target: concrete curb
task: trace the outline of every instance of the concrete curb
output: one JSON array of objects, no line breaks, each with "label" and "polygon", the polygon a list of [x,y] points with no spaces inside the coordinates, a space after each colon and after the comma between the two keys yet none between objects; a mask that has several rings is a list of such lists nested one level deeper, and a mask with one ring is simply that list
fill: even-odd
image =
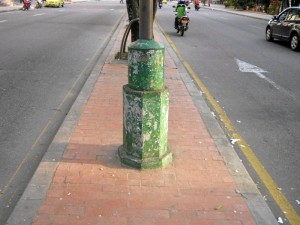
[{"label": "concrete curb", "polygon": [[237,15],[253,18],[262,20],[267,21],[269,21],[272,17],[272,15],[265,15],[257,14],[249,12],[243,11],[239,11],[223,9],[216,8],[205,6],[200,7],[207,10],[212,10],[224,12]]}]

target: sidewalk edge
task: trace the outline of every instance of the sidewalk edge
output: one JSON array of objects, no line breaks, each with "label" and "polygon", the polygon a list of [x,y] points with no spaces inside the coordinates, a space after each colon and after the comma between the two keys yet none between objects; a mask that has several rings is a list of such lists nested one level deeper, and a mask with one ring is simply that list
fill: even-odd
[{"label": "sidewalk edge", "polygon": [[243,13],[239,13],[239,11],[232,11],[224,9],[213,8],[211,7],[206,6],[202,6],[202,8],[208,10],[212,10],[219,11],[232,14],[243,16],[251,18],[259,19],[260,20],[269,21],[272,17],[272,15],[265,15],[263,16],[267,16],[265,17],[270,16],[270,18],[264,18],[258,16],[260,15],[254,15],[256,14],[251,15],[250,13],[248,14],[244,14],[248,12]]}]

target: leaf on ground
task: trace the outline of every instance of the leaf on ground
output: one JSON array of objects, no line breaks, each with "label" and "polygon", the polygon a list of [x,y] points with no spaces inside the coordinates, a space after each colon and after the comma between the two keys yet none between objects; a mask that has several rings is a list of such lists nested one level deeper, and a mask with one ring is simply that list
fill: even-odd
[{"label": "leaf on ground", "polygon": [[213,209],[217,210],[221,210],[223,207],[223,205],[221,204],[217,204],[215,208]]}]

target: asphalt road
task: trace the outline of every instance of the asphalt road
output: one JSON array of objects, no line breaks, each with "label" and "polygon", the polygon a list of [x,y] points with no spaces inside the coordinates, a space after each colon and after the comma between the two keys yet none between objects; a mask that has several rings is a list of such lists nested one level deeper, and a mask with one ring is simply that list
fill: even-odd
[{"label": "asphalt road", "polygon": [[93,64],[105,46],[106,42],[119,18],[126,12],[125,6],[117,1],[100,1],[91,3],[66,4],[64,8],[45,8],[37,10],[21,11],[15,11],[7,13],[0,13],[0,137],[0,224],[4,224],[27,184],[65,116],[72,102],[80,90],[80,83],[83,83],[88,76]]},{"label": "asphalt road", "polygon": [[[247,142],[267,171],[277,183],[278,187],[287,198],[299,215],[300,211],[300,159],[300,93],[299,89],[300,83],[299,69],[300,53],[291,51],[288,44],[278,42],[272,43],[264,41],[264,33],[267,21],[240,16],[222,12],[208,10],[202,8],[197,12],[191,9],[189,15],[191,21],[190,28],[182,37],[174,31],[174,13],[170,3],[162,8],[158,9],[157,18],[158,23],[176,46],[185,61],[189,64],[223,109],[239,133]],[[237,148],[238,153],[255,181],[265,196],[275,216],[285,218],[284,214],[276,205],[239,150]],[[261,72],[242,72],[239,68],[238,63],[243,68],[247,67],[254,68]]]}]

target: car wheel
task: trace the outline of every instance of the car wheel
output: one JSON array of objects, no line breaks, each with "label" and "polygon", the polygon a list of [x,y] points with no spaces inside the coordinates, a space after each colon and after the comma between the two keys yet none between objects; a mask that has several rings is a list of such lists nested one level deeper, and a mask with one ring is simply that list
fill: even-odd
[{"label": "car wheel", "polygon": [[298,36],[297,34],[293,34],[290,41],[290,46],[293,51],[296,51],[300,49],[300,45]]},{"label": "car wheel", "polygon": [[266,32],[266,40],[271,42],[272,40],[273,42],[273,38],[272,33],[270,27],[267,27]]}]

